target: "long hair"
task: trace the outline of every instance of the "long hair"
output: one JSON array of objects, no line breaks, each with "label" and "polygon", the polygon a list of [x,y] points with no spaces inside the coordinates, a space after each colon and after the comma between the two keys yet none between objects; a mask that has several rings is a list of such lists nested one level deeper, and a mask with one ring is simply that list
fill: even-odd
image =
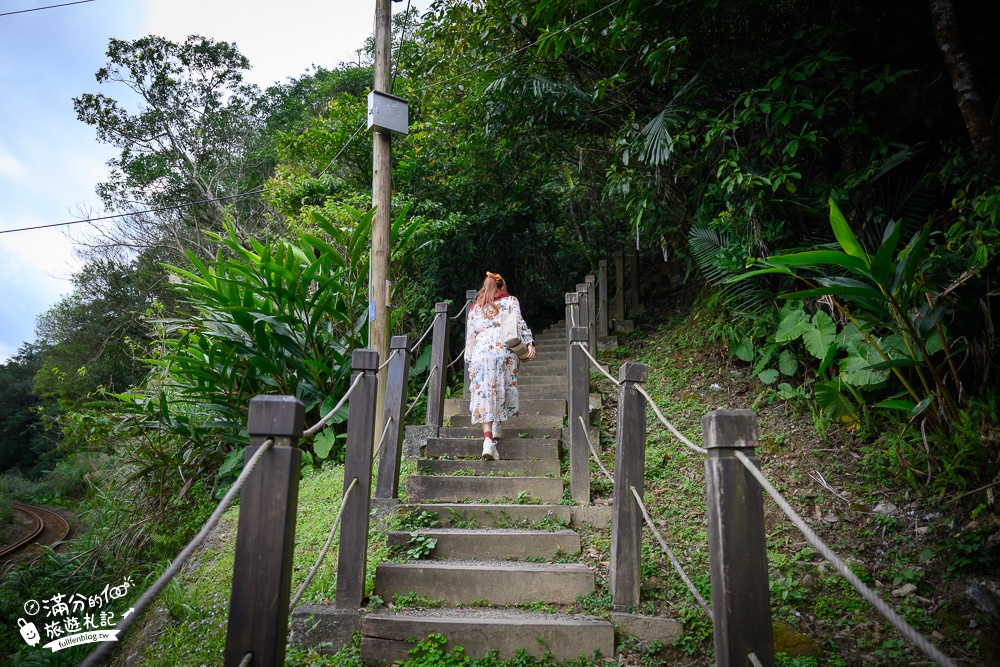
[{"label": "long hair", "polygon": [[500,275],[488,271],[482,286],[478,291],[476,297],[476,303],[488,316],[492,317],[496,315],[498,310],[495,302],[502,296],[507,295],[506,283]]}]

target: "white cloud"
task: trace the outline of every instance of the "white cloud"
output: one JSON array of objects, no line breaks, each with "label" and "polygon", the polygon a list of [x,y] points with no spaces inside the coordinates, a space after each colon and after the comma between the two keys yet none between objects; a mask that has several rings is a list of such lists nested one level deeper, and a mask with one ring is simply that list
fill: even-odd
[{"label": "white cloud", "polygon": [[[234,41],[242,53],[249,58],[253,68],[247,79],[263,87],[302,74],[312,64],[330,67],[349,60],[372,32],[375,3],[356,0],[335,0],[321,4],[311,0],[284,0],[278,9],[274,3],[257,0],[217,0],[207,3],[202,0],[148,0],[146,31],[179,42],[191,34],[199,34],[219,40]],[[402,11],[400,4],[394,4],[393,11]]]},{"label": "white cloud", "polygon": [[0,148],[0,176],[4,175],[18,177],[24,172],[23,166],[17,158]]}]

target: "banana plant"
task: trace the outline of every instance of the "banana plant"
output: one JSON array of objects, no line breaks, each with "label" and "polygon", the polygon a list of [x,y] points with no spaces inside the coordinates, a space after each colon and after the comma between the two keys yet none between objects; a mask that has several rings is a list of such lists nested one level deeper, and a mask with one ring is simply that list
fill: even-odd
[{"label": "banana plant", "polygon": [[[920,272],[930,233],[930,225],[917,232],[903,248],[898,250],[902,230],[892,221],[885,227],[880,246],[870,253],[858,240],[833,199],[829,202],[831,224],[839,249],[829,247],[773,256],[759,262],[760,268],[737,277],[733,281],[763,274],[786,274],[804,282],[808,288],[780,295],[784,299],[825,298],[842,318],[852,326],[875,355],[871,358],[856,344],[852,371],[873,373],[890,372],[900,382],[905,397],[880,402],[875,406],[904,411],[914,417],[925,413],[931,427],[942,428],[958,419],[958,408],[932,355],[943,348],[948,364],[953,354],[947,346],[942,320],[947,310],[945,301],[936,299]],[[824,393],[817,386],[817,397]]]}]

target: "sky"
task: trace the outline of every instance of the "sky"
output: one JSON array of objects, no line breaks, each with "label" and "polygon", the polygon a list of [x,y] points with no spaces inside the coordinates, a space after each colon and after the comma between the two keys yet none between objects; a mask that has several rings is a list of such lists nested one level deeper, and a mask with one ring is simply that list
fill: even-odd
[{"label": "sky", "polygon": [[[245,79],[262,87],[302,75],[312,64],[329,67],[351,60],[373,30],[374,0],[285,0],[278,4],[253,0],[101,0],[21,14],[2,14],[67,2],[72,0],[0,0],[0,364],[26,342],[35,341],[35,319],[73,289],[69,279],[79,266],[64,228],[1,233],[9,229],[65,222],[104,212],[93,187],[106,178],[111,149],[98,143],[93,129],[76,120],[71,99],[85,92],[101,92],[122,100],[125,89],[96,83],[95,72],[106,63],[105,51],[110,37],[129,40],[153,33],[179,42],[192,33],[234,42],[253,65]],[[393,12],[403,11],[404,4],[392,3]],[[427,2],[414,2],[414,7],[426,7]]]}]

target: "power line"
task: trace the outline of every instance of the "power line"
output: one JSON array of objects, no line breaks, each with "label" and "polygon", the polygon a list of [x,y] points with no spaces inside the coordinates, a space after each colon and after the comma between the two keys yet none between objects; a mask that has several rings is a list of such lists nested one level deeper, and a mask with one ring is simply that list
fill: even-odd
[{"label": "power line", "polygon": [[94,2],[96,0],[77,0],[77,1],[59,4],[33,8],[15,11],[0,13],[0,17],[5,16],[27,13],[49,9]]},{"label": "power line", "polygon": [[400,59],[403,45],[404,45],[406,37],[406,32],[408,25],[409,13],[411,4],[411,0],[407,0],[407,4],[404,13],[404,22],[401,33],[399,46],[397,52],[396,62],[392,76],[389,93],[391,93],[394,87],[395,81],[399,71]]},{"label": "power line", "polygon": [[73,225],[82,223],[95,222],[153,213],[163,212],[202,204],[235,199],[253,195],[264,191],[264,187],[255,190],[237,194],[157,208],[138,211],[72,221],[5,230],[0,230],[0,234],[10,233]]}]

